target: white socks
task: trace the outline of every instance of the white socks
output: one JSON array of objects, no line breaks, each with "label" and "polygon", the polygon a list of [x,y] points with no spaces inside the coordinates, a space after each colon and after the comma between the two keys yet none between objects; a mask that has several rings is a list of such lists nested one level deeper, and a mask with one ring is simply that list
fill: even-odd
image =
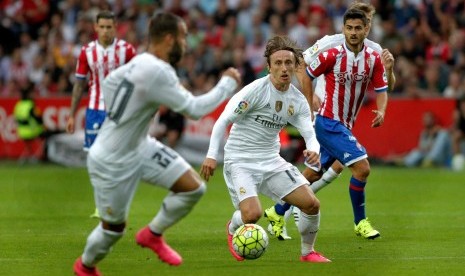
[{"label": "white socks", "polygon": [[317,233],[319,229],[320,221],[320,213],[313,215],[308,215],[300,211],[300,219],[297,226],[299,231],[301,235],[301,252],[302,256],[308,255],[310,252],[314,251],[314,246],[316,239]]},{"label": "white socks", "polygon": [[163,201],[162,207],[153,220],[149,223],[149,227],[154,233],[161,234],[168,228],[176,223],[190,212],[194,206],[200,199],[206,190],[206,186],[203,182],[199,188],[193,191],[187,192],[183,192],[175,193],[171,192],[167,195]]},{"label": "white socks", "polygon": [[111,249],[112,245],[114,244],[123,236],[124,232],[115,232],[103,229],[100,222],[99,224],[91,233],[88,237],[87,241],[82,258],[82,262],[85,266],[89,267],[93,267],[101,260],[106,256]]},{"label": "white socks", "polygon": [[244,223],[241,218],[241,212],[240,210],[236,210],[233,214],[230,225],[229,226],[229,233],[232,234],[242,225],[244,224]]},{"label": "white socks", "polygon": [[312,183],[311,183],[310,187],[315,194],[321,189],[328,185],[337,178],[340,174],[336,173],[331,166],[322,176],[320,179]]}]

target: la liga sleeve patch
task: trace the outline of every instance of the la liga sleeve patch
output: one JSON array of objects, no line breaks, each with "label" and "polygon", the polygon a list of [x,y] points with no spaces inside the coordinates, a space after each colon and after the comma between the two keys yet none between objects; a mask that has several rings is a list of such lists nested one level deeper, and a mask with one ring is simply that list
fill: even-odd
[{"label": "la liga sleeve patch", "polygon": [[309,67],[310,67],[312,71],[316,70],[321,63],[319,59],[318,58],[316,59],[311,63]]},{"label": "la liga sleeve patch", "polygon": [[248,109],[249,103],[248,105],[247,101],[243,100],[241,101],[240,101],[238,105],[234,111],[234,113],[241,114]]}]

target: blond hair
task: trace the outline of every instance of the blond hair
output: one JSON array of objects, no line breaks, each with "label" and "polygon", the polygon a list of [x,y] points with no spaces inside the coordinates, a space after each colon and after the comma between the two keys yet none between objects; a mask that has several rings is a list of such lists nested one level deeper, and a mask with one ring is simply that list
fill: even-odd
[{"label": "blond hair", "polygon": [[375,14],[376,10],[374,6],[372,4],[359,1],[355,1],[347,8],[350,9],[357,9],[362,11],[369,16],[373,16]]}]

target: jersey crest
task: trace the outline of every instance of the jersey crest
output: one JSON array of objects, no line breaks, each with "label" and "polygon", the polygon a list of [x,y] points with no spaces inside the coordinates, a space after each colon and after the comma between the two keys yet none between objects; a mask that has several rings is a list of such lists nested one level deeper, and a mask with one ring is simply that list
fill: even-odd
[{"label": "jersey crest", "polygon": [[289,105],[288,112],[287,110],[288,116],[292,116],[294,113],[294,106],[293,105]]}]

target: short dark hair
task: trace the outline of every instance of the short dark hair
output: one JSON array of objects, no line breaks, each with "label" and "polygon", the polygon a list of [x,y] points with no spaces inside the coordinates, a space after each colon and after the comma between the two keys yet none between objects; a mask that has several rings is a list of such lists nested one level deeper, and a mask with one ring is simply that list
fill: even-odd
[{"label": "short dark hair", "polygon": [[346,11],[344,15],[343,20],[344,26],[346,22],[346,21],[350,19],[360,19],[362,20],[364,25],[366,26],[368,22],[368,20],[364,12],[358,9],[350,9]]},{"label": "short dark hair", "polygon": [[296,59],[296,65],[299,65],[300,63],[301,58],[303,58],[303,50],[297,46],[296,42],[292,40],[286,36],[280,36],[278,35],[268,40],[265,50],[264,56],[267,60],[267,64],[270,65],[270,56],[274,53],[281,50],[285,50],[293,52],[294,55]]},{"label": "short dark hair", "polygon": [[182,22],[182,18],[174,14],[167,12],[157,12],[151,17],[149,25],[149,40],[158,41],[162,38],[167,34],[172,34],[177,37],[179,29],[179,23]]},{"label": "short dark hair", "polygon": [[106,10],[99,12],[96,17],[96,22],[99,23],[97,22],[101,19],[110,19],[114,21],[115,21],[115,17],[116,18],[113,12]]}]

